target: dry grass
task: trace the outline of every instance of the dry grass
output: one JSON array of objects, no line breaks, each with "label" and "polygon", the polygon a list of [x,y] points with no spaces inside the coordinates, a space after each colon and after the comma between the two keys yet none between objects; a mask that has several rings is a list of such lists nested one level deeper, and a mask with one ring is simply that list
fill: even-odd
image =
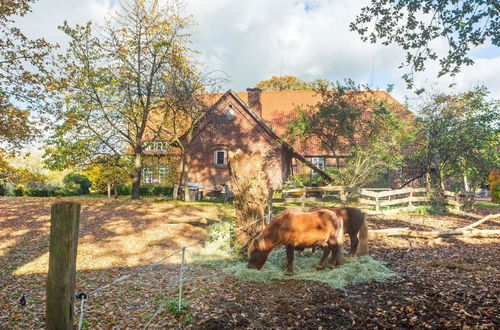
[{"label": "dry grass", "polygon": [[[194,244],[206,237],[206,229],[186,224],[168,224],[169,217],[190,216],[197,216],[215,219],[229,211],[226,206],[214,204],[161,202],[153,200],[143,200],[139,201],[95,199],[91,198],[68,199],[15,197],[0,197],[0,293],[0,328],[10,327],[29,328],[42,326],[41,320],[43,316],[45,275],[48,268],[48,254],[50,222],[50,205],[56,201],[67,200],[80,202],[82,206],[77,262],[77,290],[89,291],[117,277],[135,270],[138,266],[146,265],[180,249],[182,246]],[[168,266],[179,262],[179,256],[174,256],[157,267],[162,272],[142,274],[124,285],[127,290],[143,291],[136,296],[143,299],[154,292],[171,286],[177,277],[177,267]],[[22,308],[17,302],[23,293],[28,297],[28,305]],[[193,247],[188,252],[188,262],[200,248]],[[128,309],[122,313],[132,313]],[[171,272],[172,276],[163,277]]]},{"label": "dry grass", "polygon": [[[121,276],[135,271],[140,267],[178,250],[184,245],[195,244],[206,237],[206,229],[186,224],[168,224],[169,217],[203,217],[216,219],[233,210],[226,205],[206,203],[177,203],[148,200],[141,201],[69,198],[82,204],[82,213],[78,253],[77,292],[88,292]],[[48,198],[0,197],[0,328],[30,329],[43,327],[46,272],[47,266],[50,204],[61,199]],[[471,292],[477,292],[475,285],[485,286],[497,280],[499,239],[471,239],[466,242],[455,240],[428,240],[393,237],[370,242],[370,256],[383,261],[406,281],[414,282],[421,277],[423,283],[435,285],[436,291],[451,280],[454,288],[464,283],[471,287]],[[198,246],[188,249],[187,256],[191,262],[186,271],[187,282],[185,289],[186,297],[193,300],[193,327],[201,327],[204,320],[227,312],[219,306],[230,300],[241,303],[241,314],[251,315],[250,306],[264,306],[267,300],[262,296],[275,294],[274,285],[290,288],[290,292],[282,292],[286,296],[295,293],[299,298],[313,292],[304,281],[277,281],[270,283],[254,283],[243,281],[229,280],[219,284],[225,277],[221,270],[222,263],[201,264],[200,262],[212,258],[225,258],[221,253],[221,246],[216,240],[203,248]],[[157,266],[89,298],[86,308],[84,325],[88,328],[141,328],[163,302],[177,297],[176,286],[179,259],[178,255]],[[394,215],[370,219],[371,228],[408,227],[420,230],[451,229],[472,223],[484,215],[472,214],[447,214],[436,216]],[[380,295],[384,297],[402,291],[397,280],[391,279],[384,283],[372,283],[360,285],[361,294],[376,298]],[[161,313],[153,324],[152,328],[173,328],[179,326],[170,315]],[[260,288],[255,293],[251,290],[240,299],[232,296],[237,289]],[[334,294],[334,289],[324,292],[318,291],[318,301],[324,301],[324,294]],[[498,228],[499,222],[486,222],[483,228]],[[21,306],[18,302],[23,293],[27,298],[27,306]],[[316,306],[310,310],[310,320],[316,320]],[[425,287],[416,291],[412,299],[417,299],[423,290],[431,290]],[[221,296],[221,289],[228,284],[227,297]],[[277,255],[276,264],[282,265],[283,256]],[[347,303],[353,303],[352,299],[342,298]],[[214,301],[208,301],[206,297],[213,297]],[[476,277],[468,279],[471,272]],[[273,327],[279,327],[279,323],[273,323]],[[284,313],[279,320],[287,318]],[[274,302],[269,300],[269,309]],[[293,328],[293,323],[285,323]]]}]

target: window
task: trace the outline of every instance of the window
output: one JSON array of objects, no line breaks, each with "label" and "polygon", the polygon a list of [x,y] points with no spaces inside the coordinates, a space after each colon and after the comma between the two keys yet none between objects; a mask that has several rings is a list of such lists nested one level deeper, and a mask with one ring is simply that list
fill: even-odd
[{"label": "window", "polygon": [[166,180],[167,172],[168,174],[167,167],[163,166],[160,166],[158,169],[158,183],[160,184]]},{"label": "window", "polygon": [[[312,164],[321,169],[322,170],[324,170],[325,166],[325,160],[324,158],[314,157],[312,159]],[[313,172],[314,174],[314,171]]]},{"label": "window", "polygon": [[227,151],[225,150],[215,150],[214,153],[214,165],[218,165],[220,166],[227,165]]},{"label": "window", "polygon": [[155,141],[157,142],[152,142],[148,143],[148,144],[144,150],[147,152],[163,152],[168,151],[168,143],[163,141]]},{"label": "window", "polygon": [[228,120],[232,120],[236,118],[235,117],[234,111],[231,106],[230,107],[226,109],[226,117]]},{"label": "window", "polygon": [[153,172],[152,168],[148,167],[143,167],[142,178],[143,179],[143,183],[148,184],[152,184],[153,182]]}]

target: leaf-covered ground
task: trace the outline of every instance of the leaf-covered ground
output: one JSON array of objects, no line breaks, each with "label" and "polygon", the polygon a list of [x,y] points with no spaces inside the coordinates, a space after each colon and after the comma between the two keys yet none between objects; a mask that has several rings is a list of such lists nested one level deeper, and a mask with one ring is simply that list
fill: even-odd
[{"label": "leaf-covered ground", "polygon": [[[425,327],[491,329],[500,327],[498,307],[500,303],[500,239],[433,239],[386,238],[370,242],[370,256],[382,262],[397,275],[384,282],[371,281],[359,284],[351,284],[339,290],[318,282],[287,279],[261,283],[236,279],[222,271],[224,260],[200,264],[200,257],[205,251],[198,245],[187,250],[188,266],[186,270],[185,297],[189,302],[188,313],[177,313],[170,302],[177,297],[179,254],[150,269],[144,269],[132,277],[91,296],[85,306],[85,328],[140,328],[148,322],[161,305],[166,307],[151,321],[151,328],[316,328],[394,328]],[[124,200],[78,199],[82,204],[81,230],[78,255],[77,290],[87,292],[176,251],[184,245],[194,244],[206,237],[205,228],[182,224],[168,224],[168,217],[202,216],[216,220],[232,209],[218,204],[177,204],[150,200],[137,202]],[[50,204],[56,199],[0,197],[0,328],[42,328],[44,324],[44,289],[46,277]],[[370,217],[371,228],[406,227],[422,230],[457,228],[473,222],[485,214],[500,212],[498,207],[472,213],[435,215],[398,215]],[[500,223],[489,221],[480,227],[500,229]],[[27,305],[18,304],[23,293],[27,299]]]}]

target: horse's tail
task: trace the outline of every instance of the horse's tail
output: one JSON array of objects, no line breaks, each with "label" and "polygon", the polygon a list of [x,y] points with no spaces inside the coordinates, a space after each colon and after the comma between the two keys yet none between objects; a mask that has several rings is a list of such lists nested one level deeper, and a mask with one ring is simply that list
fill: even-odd
[{"label": "horse's tail", "polygon": [[368,225],[367,220],[365,215],[362,216],[364,216],[364,220],[358,235],[359,243],[357,251],[357,255],[359,256],[368,255]]}]

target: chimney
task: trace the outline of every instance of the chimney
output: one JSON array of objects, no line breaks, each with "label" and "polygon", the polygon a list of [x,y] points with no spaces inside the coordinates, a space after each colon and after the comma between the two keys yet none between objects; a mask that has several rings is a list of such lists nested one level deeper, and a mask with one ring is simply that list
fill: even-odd
[{"label": "chimney", "polygon": [[247,88],[248,98],[248,104],[252,111],[261,119],[262,119],[262,111],[261,96],[262,90],[258,88]]}]

